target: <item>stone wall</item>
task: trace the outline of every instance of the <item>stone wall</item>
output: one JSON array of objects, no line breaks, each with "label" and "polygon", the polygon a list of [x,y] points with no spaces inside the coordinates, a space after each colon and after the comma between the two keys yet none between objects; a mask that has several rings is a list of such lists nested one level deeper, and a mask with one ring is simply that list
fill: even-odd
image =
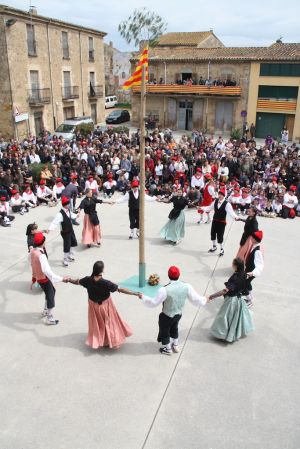
[{"label": "stone wall", "polygon": [[[42,113],[44,128],[52,132],[64,119],[63,108],[74,107],[74,116],[91,115],[91,105],[96,103],[97,117],[97,123],[104,122],[104,61],[103,38],[95,33],[76,29],[62,25],[44,23],[33,16],[32,23],[34,27],[36,46],[36,56],[29,56],[27,46],[27,33],[26,24],[30,24],[29,20],[20,18],[11,27],[7,27],[0,33],[1,65],[1,78],[3,75],[4,85],[1,81],[0,94],[0,104],[5,103],[8,110],[1,108],[1,128],[5,132],[13,136],[13,129],[11,117],[13,108],[17,108],[20,113],[29,113],[29,123],[30,131],[35,135],[34,113]],[[39,89],[49,88],[51,93],[50,103],[37,106],[29,105],[28,99],[31,86],[30,71],[39,71]],[[71,86],[78,86],[79,92],[79,98],[70,100],[63,100],[62,96],[63,78],[63,71],[71,71]],[[103,95],[99,98],[89,99],[90,81],[90,72],[95,72],[95,86],[103,86]],[[62,42],[62,31],[68,32],[69,59],[63,59]],[[22,122],[16,126],[19,137],[28,133],[27,125]],[[89,37],[93,37],[94,49],[94,61],[89,61]],[[5,48],[5,32],[7,43],[11,86],[9,84],[7,73],[7,58]],[[11,87],[13,104],[12,107],[9,91]],[[1,16],[1,27],[6,18]]]},{"label": "stone wall", "polygon": [[[232,127],[229,119],[225,126],[224,131],[230,132],[232,128],[242,128],[242,123],[241,110],[247,110],[249,80],[250,74],[250,64],[241,62],[241,63],[226,62],[209,64],[202,62],[182,63],[166,62],[166,76],[167,84],[174,84],[182,72],[192,73],[195,80],[199,81],[200,75],[204,79],[208,79],[208,71],[211,79],[225,78],[229,75],[241,86],[241,97],[206,97],[202,95],[178,95],[147,94],[146,101],[146,115],[155,114],[159,115],[159,124],[163,127],[170,127],[177,130],[179,102],[183,100],[193,103],[193,121],[192,125],[193,129],[203,129],[214,134],[216,130],[216,110],[224,106],[232,109]],[[153,73],[156,80],[165,77],[165,66],[163,62],[149,65],[149,74]],[[138,94],[132,94],[132,120],[134,125],[138,125],[139,109],[140,98]],[[227,105],[220,105],[220,102],[232,103],[232,106]]]},{"label": "stone wall", "polygon": [[5,25],[4,21],[0,20],[0,120],[1,126],[0,133],[0,137],[9,137],[14,135],[14,130],[13,113],[11,93],[9,78],[9,68],[8,63],[6,43],[5,32]]}]

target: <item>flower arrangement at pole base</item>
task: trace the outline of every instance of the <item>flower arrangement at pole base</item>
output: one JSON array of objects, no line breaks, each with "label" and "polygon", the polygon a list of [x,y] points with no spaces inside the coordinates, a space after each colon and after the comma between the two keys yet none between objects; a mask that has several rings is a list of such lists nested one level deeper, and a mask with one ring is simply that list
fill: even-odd
[{"label": "flower arrangement at pole base", "polygon": [[158,274],[152,274],[149,276],[148,283],[149,285],[154,286],[159,284],[160,278]]}]

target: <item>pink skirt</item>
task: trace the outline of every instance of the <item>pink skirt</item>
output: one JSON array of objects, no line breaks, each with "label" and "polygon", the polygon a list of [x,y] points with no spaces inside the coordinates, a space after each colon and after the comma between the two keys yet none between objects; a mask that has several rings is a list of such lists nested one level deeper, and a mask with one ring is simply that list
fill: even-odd
[{"label": "pink skirt", "polygon": [[89,215],[85,213],[84,219],[82,235],[82,243],[85,244],[95,244],[100,243],[101,239],[101,234],[100,225],[93,225],[90,221]]},{"label": "pink skirt", "polygon": [[236,256],[236,258],[240,258],[241,260],[245,262],[247,259],[247,258],[253,247],[253,241],[251,237],[251,236],[247,238],[247,239],[243,246],[240,246],[240,247]]},{"label": "pink skirt", "polygon": [[129,325],[121,319],[111,297],[100,304],[98,304],[90,300],[87,302],[89,303],[88,310],[88,334],[86,342],[87,345],[94,349],[101,347],[107,346],[110,348],[119,348],[124,342],[126,337],[132,336],[132,331]]}]

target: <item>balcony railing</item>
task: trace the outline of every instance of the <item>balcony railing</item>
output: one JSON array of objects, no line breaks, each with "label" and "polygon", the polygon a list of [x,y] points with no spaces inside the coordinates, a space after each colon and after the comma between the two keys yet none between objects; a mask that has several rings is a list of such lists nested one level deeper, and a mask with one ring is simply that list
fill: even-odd
[{"label": "balcony railing", "polygon": [[88,96],[90,99],[102,97],[104,93],[102,85],[98,85],[96,86],[90,86],[89,93],[88,91]]},{"label": "balcony railing", "polygon": [[65,86],[63,87],[62,88],[62,96],[63,100],[75,99],[79,98],[79,86]]},{"label": "balcony railing", "polygon": [[296,111],[297,101],[293,99],[292,100],[288,100],[266,99],[258,99],[257,102],[257,109],[260,110],[267,110],[271,111],[286,112],[295,113]]},{"label": "balcony railing", "polygon": [[28,101],[31,106],[36,106],[45,104],[49,104],[51,100],[51,95],[50,88],[46,88],[42,89],[33,89],[29,90],[29,94]]},{"label": "balcony railing", "polygon": [[[239,97],[241,94],[241,86],[225,86],[227,87],[219,86],[188,85],[166,84],[147,84],[146,89],[147,93],[162,94],[187,94],[207,96],[222,96]],[[135,93],[140,92],[140,86],[133,86],[133,92]]]}]

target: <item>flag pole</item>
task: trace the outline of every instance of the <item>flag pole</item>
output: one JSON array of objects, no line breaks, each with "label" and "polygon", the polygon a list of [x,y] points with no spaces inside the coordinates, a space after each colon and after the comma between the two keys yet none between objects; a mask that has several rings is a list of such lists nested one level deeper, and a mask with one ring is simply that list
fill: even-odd
[{"label": "flag pole", "polygon": [[139,228],[140,232],[139,237],[139,287],[144,287],[146,283],[146,274],[145,251],[145,122],[146,100],[145,66],[144,64],[142,67],[141,94],[140,115],[140,181],[139,204]]}]

